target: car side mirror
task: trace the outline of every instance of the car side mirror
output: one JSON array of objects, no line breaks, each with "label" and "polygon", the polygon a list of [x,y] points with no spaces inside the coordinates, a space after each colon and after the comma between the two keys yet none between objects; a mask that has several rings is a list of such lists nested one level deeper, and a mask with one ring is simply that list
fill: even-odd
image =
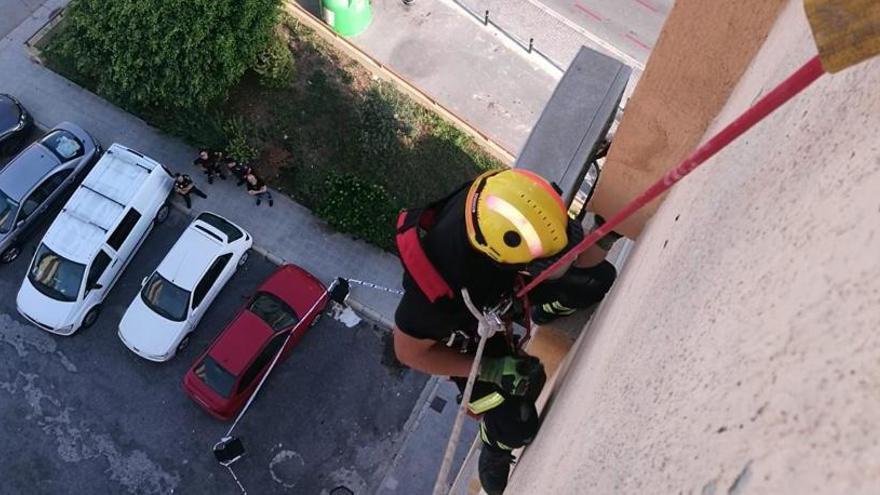
[{"label": "car side mirror", "polygon": [[95,282],[89,286],[89,290],[99,289],[103,288],[103,285],[99,283]]},{"label": "car side mirror", "polygon": [[15,227],[16,229],[21,227],[25,222],[25,220],[24,219],[20,219],[15,223]]},{"label": "car side mirror", "polygon": [[141,287],[143,287],[147,284],[149,277],[150,276],[147,276],[143,278],[141,283]]}]

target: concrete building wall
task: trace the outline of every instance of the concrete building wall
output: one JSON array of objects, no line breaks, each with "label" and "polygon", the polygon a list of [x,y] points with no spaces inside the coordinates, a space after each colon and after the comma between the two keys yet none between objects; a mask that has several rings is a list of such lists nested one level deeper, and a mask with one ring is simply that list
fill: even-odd
[{"label": "concrete building wall", "polygon": [[[658,493],[876,494],[880,488],[880,97],[880,58],[833,76],[826,76],[677,186],[647,226],[601,313],[576,345],[564,378],[554,391],[539,437],[523,454],[513,474],[508,494]],[[767,39],[709,131],[717,130],[816,52],[799,0],[790,0],[785,6]]]},{"label": "concrete building wall", "polygon": [[[685,157],[697,145],[765,38],[784,0],[677,0],[667,19],[644,72],[627,106],[605,165],[600,185],[592,202],[593,209],[607,217],[611,215]],[[629,237],[636,237],[658,204],[659,200],[617,229]]]}]

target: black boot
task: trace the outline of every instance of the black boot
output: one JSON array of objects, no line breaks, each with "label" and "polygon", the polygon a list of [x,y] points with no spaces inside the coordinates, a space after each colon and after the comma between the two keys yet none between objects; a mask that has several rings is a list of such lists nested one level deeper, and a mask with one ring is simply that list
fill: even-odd
[{"label": "black boot", "polygon": [[555,302],[532,306],[531,311],[531,321],[538,325],[543,325],[551,322],[559,318],[571,315],[577,310],[575,309],[566,307],[558,301],[553,301]]},{"label": "black boot", "polygon": [[507,485],[511,463],[515,460],[510,451],[492,447],[484,443],[481,448],[478,464],[479,477],[483,490],[489,495],[502,495]]}]

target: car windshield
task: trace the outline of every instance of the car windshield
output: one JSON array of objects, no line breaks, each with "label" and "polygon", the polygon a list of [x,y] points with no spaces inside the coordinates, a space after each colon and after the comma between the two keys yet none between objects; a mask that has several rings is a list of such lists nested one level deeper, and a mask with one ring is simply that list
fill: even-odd
[{"label": "car windshield", "polygon": [[259,292],[248,307],[248,310],[255,314],[270,326],[275,332],[295,325],[300,320],[293,310],[286,304],[276,297],[268,293]]},{"label": "car windshield", "polygon": [[9,197],[2,191],[0,191],[0,233],[8,233],[12,228],[16,212],[18,208],[18,204]]},{"label": "car windshield", "polygon": [[190,296],[190,292],[183,289],[173,284],[160,275],[157,271],[149,279],[142,289],[141,294],[142,299],[147,306],[158,314],[172,321],[184,321],[186,317]]},{"label": "car windshield", "polygon": [[233,388],[236,377],[225,369],[211,357],[207,356],[195,369],[195,375],[205,383],[218,394],[225,398],[229,397]]},{"label": "car windshield", "polygon": [[63,162],[82,156],[83,152],[83,147],[81,142],[72,134],[63,130],[57,130],[45,136],[45,137],[39,142],[50,150]]},{"label": "car windshield", "polygon": [[45,295],[56,300],[68,302],[76,301],[79,294],[85,269],[85,265],[71,261],[59,255],[50,249],[44,244],[40,244],[28,274],[28,278],[35,288]]}]

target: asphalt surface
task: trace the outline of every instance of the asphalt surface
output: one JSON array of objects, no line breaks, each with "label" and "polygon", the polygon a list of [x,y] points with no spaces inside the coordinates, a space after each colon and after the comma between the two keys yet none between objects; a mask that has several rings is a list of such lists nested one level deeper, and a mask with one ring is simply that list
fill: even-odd
[{"label": "asphalt surface", "polygon": [[596,36],[610,43],[626,54],[644,64],[647,60],[661,30],[666,17],[673,6],[674,0],[529,0],[557,13]]},{"label": "asphalt surface", "polygon": [[2,11],[4,15],[0,15],[0,38],[4,37],[29,16],[45,1],[43,0],[0,0],[3,5]]},{"label": "asphalt surface", "polygon": [[[3,440],[4,459],[0,465],[3,494],[96,493],[239,493],[230,474],[214,460],[211,448],[229,426],[210,418],[183,393],[180,383],[186,371],[274,266],[256,254],[236,273],[205,316],[187,349],[167,363],[157,364],[139,358],[124,347],[116,335],[117,324],[146,276],[159,262],[190,220],[177,210],[153,231],[109,296],[97,324],[70,337],[58,337],[31,326],[15,312],[15,296],[28,264],[33,240],[16,262],[0,267],[0,361],[0,436]],[[275,372],[236,431],[247,447],[246,456],[233,467],[249,493],[324,493],[338,486],[346,486],[356,493],[371,493],[378,486],[402,440],[402,429],[428,377],[388,364],[388,334],[362,322],[351,329],[326,316],[307,335]]]}]

